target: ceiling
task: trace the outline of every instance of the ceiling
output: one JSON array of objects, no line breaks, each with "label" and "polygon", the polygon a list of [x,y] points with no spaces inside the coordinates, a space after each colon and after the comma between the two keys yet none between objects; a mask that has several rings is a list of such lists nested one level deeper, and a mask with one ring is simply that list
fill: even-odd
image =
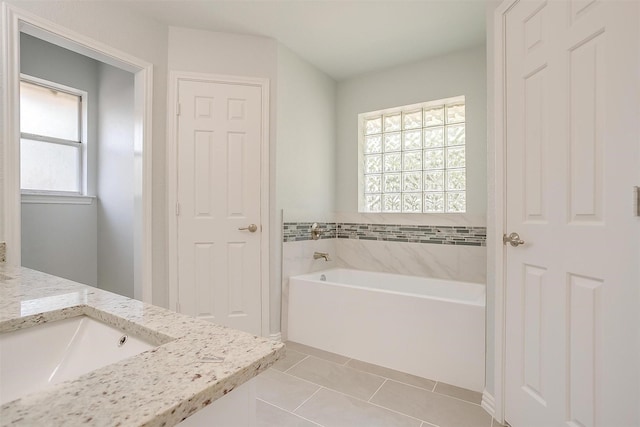
[{"label": "ceiling", "polygon": [[274,38],[303,58],[335,79],[341,80],[370,71],[382,69],[482,44],[485,39],[485,0],[252,0],[215,0],[183,1],[131,0],[123,3],[135,8],[137,12],[169,25],[216,31],[255,35]]}]

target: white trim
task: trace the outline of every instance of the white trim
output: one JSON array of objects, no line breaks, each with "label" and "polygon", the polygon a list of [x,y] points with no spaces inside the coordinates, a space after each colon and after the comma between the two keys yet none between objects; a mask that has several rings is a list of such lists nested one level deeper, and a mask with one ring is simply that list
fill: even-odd
[{"label": "white trim", "polygon": [[277,332],[279,333],[274,333],[269,335],[269,339],[272,341],[277,342],[282,342],[282,336],[281,332]]},{"label": "white trim", "polygon": [[177,219],[176,211],[177,201],[177,160],[177,107],[178,85],[181,73],[169,72],[167,96],[168,101],[167,110],[166,152],[167,188],[167,205],[168,209],[167,214],[168,236],[167,244],[168,260],[168,279],[169,295],[168,308],[179,313],[177,285],[178,283],[178,267],[177,262],[178,258]]},{"label": "white trim", "polygon": [[492,243],[486,250],[495,252],[494,275],[494,312],[489,314],[494,316],[494,388],[493,392],[494,408],[494,418],[504,424],[505,416],[506,323],[505,274],[506,263],[504,246],[502,240],[506,225],[506,149],[505,130],[506,122],[505,91],[506,33],[506,15],[519,0],[504,0],[494,13],[494,121],[492,125],[494,129],[495,169],[493,174],[495,182],[494,211],[494,220],[487,231],[493,233]]},{"label": "white trim", "polygon": [[269,105],[269,79],[248,77],[210,74],[178,71],[170,71],[168,87],[167,126],[167,166],[168,216],[168,226],[169,230],[168,243],[169,308],[178,311],[178,248],[176,206],[178,201],[177,196],[177,111],[178,85],[181,80],[238,84],[257,86],[261,88],[262,102],[261,164],[261,224],[262,228],[261,249],[261,330],[264,337],[269,336],[270,318],[270,253],[269,246],[271,241],[269,200],[270,190],[270,139],[269,120],[270,116]]},{"label": "white trim", "polygon": [[86,205],[91,205],[96,198],[95,196],[73,195],[43,194],[27,193],[21,193],[21,204],[63,204]]},{"label": "white trim", "polygon": [[20,32],[26,33],[89,57],[135,74],[135,115],[136,129],[134,138],[136,146],[142,150],[142,198],[141,221],[143,225],[141,236],[142,244],[139,263],[142,277],[140,278],[144,302],[152,303],[152,237],[151,233],[152,191],[151,123],[152,113],[152,64],[135,57],[33,14],[3,2],[2,7],[2,46],[1,50],[4,68],[1,72],[3,79],[0,86],[4,88],[2,95],[4,128],[1,134],[3,151],[2,155],[3,167],[3,185],[4,219],[2,227],[7,245],[7,263],[13,265],[21,265],[20,209],[21,205],[19,155],[19,82],[20,78],[19,65],[19,47]]},{"label": "white trim", "polygon": [[3,228],[6,245],[6,262],[10,265],[21,265],[21,248],[20,187],[19,148],[20,131],[19,126],[19,110],[14,107],[19,105],[19,32],[20,22],[18,14],[6,3],[2,3],[2,46],[3,68],[2,72],[3,80],[0,86],[4,88],[2,92],[3,118],[2,146],[3,152],[3,191],[4,215]]},{"label": "white trim", "polygon": [[262,96],[262,115],[261,170],[261,222],[262,226],[261,253],[261,279],[262,313],[262,335],[267,336],[270,332],[270,261],[270,243],[272,238],[270,225],[271,225],[270,193],[271,189],[270,171],[270,111],[269,107],[270,103],[270,83],[269,79],[264,78],[260,79],[252,79],[261,86]]},{"label": "white trim", "polygon": [[484,390],[483,391],[482,396],[481,407],[494,418],[495,418],[495,399],[486,389]]}]

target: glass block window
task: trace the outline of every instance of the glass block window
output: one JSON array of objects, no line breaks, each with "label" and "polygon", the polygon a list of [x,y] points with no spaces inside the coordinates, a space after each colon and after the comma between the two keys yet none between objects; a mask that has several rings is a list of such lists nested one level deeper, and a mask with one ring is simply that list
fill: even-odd
[{"label": "glass block window", "polygon": [[405,213],[461,213],[466,211],[465,103],[464,96],[360,115],[361,164],[362,178],[360,212]]},{"label": "glass block window", "polygon": [[83,167],[82,125],[83,119],[82,99],[83,93],[70,88],[63,87],[54,83],[25,77],[20,84],[20,118],[21,138],[20,142],[21,174],[21,190],[29,192],[82,193],[83,187],[82,177]]}]

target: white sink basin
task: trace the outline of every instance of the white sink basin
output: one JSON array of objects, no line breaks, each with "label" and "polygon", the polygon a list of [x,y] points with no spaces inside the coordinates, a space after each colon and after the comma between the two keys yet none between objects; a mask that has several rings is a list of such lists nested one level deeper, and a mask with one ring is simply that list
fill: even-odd
[{"label": "white sink basin", "polygon": [[116,328],[86,316],[76,317],[0,334],[0,405],[53,384],[76,378],[81,375],[140,353],[156,346],[139,338],[129,336]]}]

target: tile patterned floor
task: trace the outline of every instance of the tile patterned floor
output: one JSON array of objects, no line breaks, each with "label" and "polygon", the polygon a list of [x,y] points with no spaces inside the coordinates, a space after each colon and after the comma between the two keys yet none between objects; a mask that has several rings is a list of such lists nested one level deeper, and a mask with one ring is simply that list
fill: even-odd
[{"label": "tile patterned floor", "polygon": [[415,427],[500,427],[480,406],[482,394],[374,365],[292,342],[287,342],[287,354],[271,368],[257,377],[257,412],[258,426],[264,427]]}]

